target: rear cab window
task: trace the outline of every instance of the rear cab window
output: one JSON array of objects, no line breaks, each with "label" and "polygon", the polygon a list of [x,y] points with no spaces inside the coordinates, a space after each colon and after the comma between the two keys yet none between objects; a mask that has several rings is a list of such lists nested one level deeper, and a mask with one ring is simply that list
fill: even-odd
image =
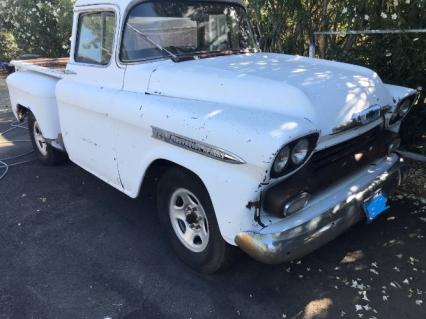
[{"label": "rear cab window", "polygon": [[80,14],[79,19],[77,33],[77,39],[74,58],[75,62],[98,65],[109,65],[112,56],[114,40],[116,20],[114,12],[106,12],[93,12]]}]

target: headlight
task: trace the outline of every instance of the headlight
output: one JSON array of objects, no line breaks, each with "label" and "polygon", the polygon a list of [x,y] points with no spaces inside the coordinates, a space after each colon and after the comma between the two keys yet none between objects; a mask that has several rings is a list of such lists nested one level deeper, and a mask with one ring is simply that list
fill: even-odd
[{"label": "headlight", "polygon": [[304,161],[307,157],[309,150],[309,141],[305,138],[301,139],[300,139],[294,147],[291,154],[291,158],[293,163],[297,165],[298,165]]},{"label": "headlight", "polygon": [[398,111],[398,115],[401,117],[404,117],[409,112],[411,105],[411,101],[408,99],[406,99],[400,106]]},{"label": "headlight", "polygon": [[279,152],[274,163],[274,167],[273,168],[275,172],[279,172],[283,171],[287,164],[289,160],[290,154],[290,148],[287,146],[286,146]]},{"label": "headlight", "polygon": [[278,153],[276,157],[272,166],[271,175],[272,178],[275,178],[287,175],[301,167],[309,158],[316,146],[319,137],[319,133],[314,133],[292,141],[284,146]]},{"label": "headlight", "polygon": [[397,106],[392,114],[391,119],[390,117],[389,125],[392,125],[399,121],[401,121],[409,112],[413,103],[414,103],[415,99],[415,95],[408,97],[401,101]]}]

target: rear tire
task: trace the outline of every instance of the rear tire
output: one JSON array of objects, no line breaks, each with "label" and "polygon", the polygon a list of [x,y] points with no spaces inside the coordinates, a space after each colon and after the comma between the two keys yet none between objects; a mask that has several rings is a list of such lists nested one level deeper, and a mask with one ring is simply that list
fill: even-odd
[{"label": "rear tire", "polygon": [[209,274],[224,270],[232,264],[235,258],[237,249],[225,242],[220,233],[216,218],[215,212],[208,193],[201,181],[191,173],[182,169],[172,168],[164,173],[160,180],[158,185],[157,204],[161,221],[166,228],[172,247],[180,259],[186,264],[195,270],[202,273]]},{"label": "rear tire", "polygon": [[67,161],[67,154],[55,148],[48,144],[43,136],[37,121],[35,117],[32,112],[28,112],[28,122],[30,137],[37,157],[42,164],[50,166],[61,164]]}]

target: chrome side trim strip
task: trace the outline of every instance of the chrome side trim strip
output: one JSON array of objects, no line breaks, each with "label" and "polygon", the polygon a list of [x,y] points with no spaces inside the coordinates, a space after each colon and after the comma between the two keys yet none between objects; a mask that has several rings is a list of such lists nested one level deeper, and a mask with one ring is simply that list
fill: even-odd
[{"label": "chrome side trim strip", "polygon": [[244,164],[246,163],[243,159],[236,155],[232,153],[212,145],[189,138],[169,131],[152,126],[153,133],[152,137],[170,144],[186,149],[211,158],[225,162],[233,164]]}]

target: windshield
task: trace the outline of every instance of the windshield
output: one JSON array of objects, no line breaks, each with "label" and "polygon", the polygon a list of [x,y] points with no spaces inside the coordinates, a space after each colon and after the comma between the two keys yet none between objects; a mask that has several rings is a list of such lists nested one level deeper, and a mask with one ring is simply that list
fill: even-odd
[{"label": "windshield", "polygon": [[121,52],[121,61],[130,62],[167,57],[197,57],[255,51],[257,50],[257,45],[244,8],[238,5],[229,3],[170,1],[154,1],[150,2],[144,2],[134,7],[129,13],[124,30]]}]

